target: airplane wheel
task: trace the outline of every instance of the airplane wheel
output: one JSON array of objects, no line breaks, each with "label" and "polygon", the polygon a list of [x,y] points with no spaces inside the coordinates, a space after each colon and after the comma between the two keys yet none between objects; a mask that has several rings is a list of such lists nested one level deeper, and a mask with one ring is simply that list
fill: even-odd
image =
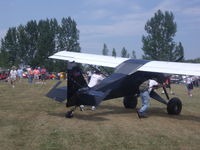
[{"label": "airplane wheel", "polygon": [[73,116],[73,112],[72,111],[68,111],[65,115],[66,118],[72,118]]},{"label": "airplane wheel", "polygon": [[136,96],[127,96],[125,97],[124,98],[123,103],[125,108],[134,109],[136,108],[137,104],[138,101]]},{"label": "airplane wheel", "polygon": [[182,103],[180,99],[175,97],[176,98],[172,98],[168,103],[167,106],[167,110],[168,114],[177,115],[179,115],[182,109]]}]

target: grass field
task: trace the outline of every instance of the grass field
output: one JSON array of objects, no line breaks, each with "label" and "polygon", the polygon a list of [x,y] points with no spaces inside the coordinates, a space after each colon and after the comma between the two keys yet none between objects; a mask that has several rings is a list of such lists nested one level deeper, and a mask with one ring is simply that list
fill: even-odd
[{"label": "grass field", "polygon": [[[73,119],[67,119],[63,116],[67,110],[64,103],[59,103],[44,96],[53,85],[54,85],[56,81],[48,81],[46,85],[37,84],[33,85],[29,85],[25,79],[22,82],[18,83],[15,88],[11,88],[10,83],[0,82],[0,150],[113,150],[186,150],[200,150],[200,88],[195,88],[193,91],[193,97],[188,97],[184,85],[171,85],[176,94],[176,96],[182,99],[183,107],[181,115],[177,116],[168,115],[166,111],[166,106],[153,100],[151,102],[151,106],[149,110],[149,118],[143,119],[138,119],[137,115],[135,110],[128,110],[123,108],[122,99],[111,100],[104,102],[94,111],[89,110],[87,111],[81,112],[77,110]],[[139,102],[138,107],[141,106]]]}]

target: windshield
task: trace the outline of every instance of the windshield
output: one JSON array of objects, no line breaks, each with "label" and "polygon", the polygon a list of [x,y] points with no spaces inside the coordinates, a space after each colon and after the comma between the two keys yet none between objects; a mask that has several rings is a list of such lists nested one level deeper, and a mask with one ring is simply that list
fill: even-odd
[{"label": "windshield", "polygon": [[139,60],[131,59],[129,60],[128,60],[124,62],[118,66],[116,67],[115,72],[116,73],[127,74],[127,75],[136,71],[137,71],[137,69],[149,61],[143,60]]}]

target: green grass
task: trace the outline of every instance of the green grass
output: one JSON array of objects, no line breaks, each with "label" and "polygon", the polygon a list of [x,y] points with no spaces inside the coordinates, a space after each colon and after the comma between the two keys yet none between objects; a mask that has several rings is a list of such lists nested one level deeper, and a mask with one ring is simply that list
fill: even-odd
[{"label": "green grass", "polygon": [[[149,118],[145,119],[138,119],[136,112],[133,110],[124,109],[122,103],[122,99],[117,99],[104,102],[94,111],[89,110],[87,111],[81,112],[77,110],[73,119],[67,119],[63,116],[67,110],[64,103],[59,103],[44,96],[54,84],[57,81],[48,81],[46,85],[35,84],[29,85],[25,79],[24,81],[18,83],[14,89],[8,84],[10,83],[0,82],[0,150],[73,150],[113,150],[153,150],[157,149],[162,150],[200,150],[200,143],[199,145],[200,138],[200,88],[195,88],[193,91],[193,97],[188,97],[184,85],[171,85],[176,94],[176,96],[182,99],[183,109],[180,116],[172,116],[167,114],[166,110],[166,106],[151,99],[151,105],[149,111]],[[138,106],[140,106],[140,100]]]}]

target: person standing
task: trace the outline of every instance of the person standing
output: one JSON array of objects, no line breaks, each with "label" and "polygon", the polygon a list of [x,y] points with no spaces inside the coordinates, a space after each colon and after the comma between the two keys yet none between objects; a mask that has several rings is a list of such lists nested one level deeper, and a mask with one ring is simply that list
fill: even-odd
[{"label": "person standing", "polygon": [[19,67],[17,70],[18,75],[18,79],[20,82],[23,77],[23,70]]},{"label": "person standing", "polygon": [[27,69],[28,83],[31,83],[31,85],[34,77],[34,74],[32,68],[31,67]]},{"label": "person standing", "polygon": [[[165,87],[169,89],[170,93],[170,94],[174,95],[175,94],[172,90],[171,85],[171,81],[170,77],[167,77],[164,83]],[[164,90],[163,90],[161,94],[164,94]]]},{"label": "person standing", "polygon": [[92,72],[91,71],[87,71],[86,75],[87,73],[87,81],[89,84],[90,78],[91,80]]},{"label": "person standing", "polygon": [[150,94],[153,90],[158,88],[159,86],[160,88],[160,84],[157,81],[157,79],[150,79],[146,81],[145,81],[139,86],[140,96],[141,97],[142,105],[141,107],[137,112],[139,118],[145,118],[147,117],[146,112],[149,107],[150,103]]},{"label": "person standing", "polygon": [[16,68],[14,65],[11,69],[10,74],[10,81],[13,88],[15,87],[15,85],[17,78],[18,74],[16,70]]},{"label": "person standing", "polygon": [[39,83],[39,78],[40,72],[38,68],[37,67],[33,70],[34,76],[34,80],[36,84]]},{"label": "person standing", "polygon": [[46,84],[46,68],[44,67],[42,67],[40,74],[41,72],[41,78],[42,84]]},{"label": "person standing", "polygon": [[[96,85],[100,83],[100,80],[101,82],[104,78],[100,72],[101,71],[95,71],[91,76],[90,80],[88,84],[88,88],[89,86],[90,88],[95,86]],[[82,111],[84,110],[84,105],[80,105],[81,112]],[[94,106],[92,106],[91,110],[96,110],[96,107]]]},{"label": "person standing", "polygon": [[192,97],[193,84],[193,80],[192,76],[187,76],[185,80],[186,80],[185,83],[186,81],[187,94]]}]

